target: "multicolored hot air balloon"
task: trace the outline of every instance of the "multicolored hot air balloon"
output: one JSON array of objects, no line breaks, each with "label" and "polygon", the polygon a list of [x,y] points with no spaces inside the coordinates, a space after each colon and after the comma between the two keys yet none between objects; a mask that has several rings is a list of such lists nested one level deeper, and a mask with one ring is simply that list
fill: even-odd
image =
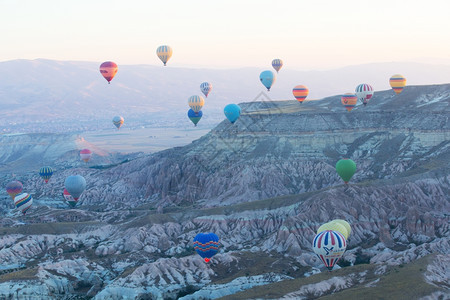
[{"label": "multicolored hot air balloon", "polygon": [[15,196],[14,201],[16,208],[20,210],[25,215],[28,210],[31,206],[33,202],[33,200],[30,194],[24,193]]},{"label": "multicolored hot air balloon", "polygon": [[335,231],[340,233],[346,238],[344,239],[348,239],[349,235],[349,233],[345,226],[339,223],[331,221],[320,226],[316,232],[317,234],[324,231],[329,230]]},{"label": "multicolored hot air balloon", "polygon": [[85,161],[83,162],[88,162],[90,159],[92,155],[92,152],[88,149],[82,149],[80,152],[80,156],[81,160]]},{"label": "multicolored hot air balloon", "polygon": [[236,104],[228,104],[224,109],[224,113],[227,118],[231,123],[235,123],[235,122],[239,117],[241,112],[241,108]]},{"label": "multicolored hot air balloon", "polygon": [[397,94],[401,93],[406,85],[406,78],[399,74],[396,74],[392,76],[389,81],[391,87],[395,92]]},{"label": "multicolored hot air balloon", "polygon": [[283,61],[280,59],[273,59],[272,62],[272,66],[277,72],[278,73],[280,69],[281,69],[283,65]]},{"label": "multicolored hot air balloon", "polygon": [[23,189],[23,186],[21,182],[15,180],[10,182],[6,185],[6,190],[7,192],[14,201],[15,196],[21,193]]},{"label": "multicolored hot air balloon", "polygon": [[66,177],[65,184],[64,184],[66,189],[76,202],[78,200],[81,194],[82,194],[86,187],[86,182],[84,177],[80,175],[74,175]]},{"label": "multicolored hot air balloon", "polygon": [[203,114],[202,111],[200,111],[197,113],[196,113],[191,109],[189,109],[188,113],[188,117],[195,126],[197,126],[197,124],[200,120],[201,119]]},{"label": "multicolored hot air balloon", "polygon": [[212,84],[207,82],[203,82],[200,86],[200,88],[202,92],[205,96],[206,97],[208,97],[209,94],[212,89]]},{"label": "multicolored hot air balloon", "polygon": [[188,104],[192,110],[196,113],[198,113],[202,108],[204,104],[204,98],[201,96],[195,95],[188,98]]},{"label": "multicolored hot air balloon", "polygon": [[293,93],[294,97],[298,100],[299,103],[302,103],[308,95],[309,93],[309,91],[307,87],[303,85],[298,85],[293,88]]},{"label": "multicolored hot air balloon", "polygon": [[276,77],[274,73],[272,71],[268,70],[261,72],[260,76],[260,80],[262,84],[266,87],[269,92],[270,90],[270,89],[275,82],[276,81]]},{"label": "multicolored hot air balloon", "polygon": [[354,108],[356,104],[358,99],[356,95],[351,93],[345,93],[341,98],[341,102],[349,112]]},{"label": "multicolored hot air balloon", "polygon": [[205,262],[209,262],[212,256],[213,256],[218,253],[219,245],[219,238],[216,234],[212,233],[200,233],[195,236],[194,241],[193,239],[194,248],[199,255],[203,258],[204,258]]},{"label": "multicolored hot air balloon", "polygon": [[45,183],[47,183],[53,174],[53,169],[51,167],[47,166],[46,167],[42,167],[39,171],[39,174],[42,179],[44,179]]},{"label": "multicolored hot air balloon", "polygon": [[100,66],[100,72],[104,78],[108,81],[108,83],[109,85],[111,81],[115,76],[117,74],[118,68],[117,64],[113,62],[109,61],[105,62],[103,62]]},{"label": "multicolored hot air balloon", "polygon": [[78,201],[79,200],[75,200],[67,190],[68,189],[64,189],[63,194],[63,196],[68,205],[73,208],[75,207]]},{"label": "multicolored hot air balloon", "polygon": [[163,45],[158,47],[156,53],[157,55],[164,64],[165,67],[166,65],[166,64],[171,57],[173,52],[171,47],[167,45]]},{"label": "multicolored hot air balloon", "polygon": [[112,121],[113,123],[117,128],[117,129],[121,129],[120,128],[124,122],[124,118],[120,116],[115,116]]},{"label": "multicolored hot air balloon", "polygon": [[336,164],[336,170],[338,174],[344,181],[347,184],[352,177],[356,171],[356,164],[353,160],[349,159],[340,159]]},{"label": "multicolored hot air balloon", "polygon": [[347,243],[345,237],[341,233],[334,231],[330,230],[326,230],[317,234],[314,239],[312,244],[313,250],[315,253],[322,261],[329,271],[331,271],[335,265],[343,255],[346,249]]},{"label": "multicolored hot air balloon", "polygon": [[355,92],[355,93],[358,99],[366,106],[368,102],[372,97],[374,93],[373,87],[371,85],[367,84],[360,84],[356,87]]}]

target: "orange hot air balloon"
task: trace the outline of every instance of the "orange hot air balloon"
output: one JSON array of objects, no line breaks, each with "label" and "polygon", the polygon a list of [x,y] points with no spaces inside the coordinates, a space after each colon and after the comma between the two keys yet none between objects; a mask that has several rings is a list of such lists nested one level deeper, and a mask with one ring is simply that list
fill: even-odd
[{"label": "orange hot air balloon", "polygon": [[118,68],[117,64],[113,62],[109,61],[105,62],[100,65],[100,72],[104,78],[108,81],[108,84],[110,84],[110,82],[114,77],[117,74]]},{"label": "orange hot air balloon", "polygon": [[345,93],[341,98],[341,102],[349,112],[354,108],[356,104],[358,99],[356,95],[352,93]]},{"label": "orange hot air balloon", "polygon": [[395,92],[397,94],[401,93],[406,85],[406,78],[399,74],[396,74],[392,76],[389,81],[391,87]]},{"label": "orange hot air balloon", "polygon": [[302,103],[308,95],[309,93],[309,91],[307,87],[303,85],[298,85],[293,88],[293,93],[294,97],[298,100],[298,102]]}]

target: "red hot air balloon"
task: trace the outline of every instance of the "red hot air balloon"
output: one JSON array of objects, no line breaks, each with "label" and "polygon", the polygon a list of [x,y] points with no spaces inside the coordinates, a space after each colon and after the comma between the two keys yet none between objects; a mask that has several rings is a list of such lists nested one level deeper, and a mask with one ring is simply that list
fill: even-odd
[{"label": "red hot air balloon", "polygon": [[114,77],[117,74],[118,68],[117,64],[113,62],[109,61],[105,62],[100,65],[100,72],[102,75],[108,82],[110,85],[110,82]]},{"label": "red hot air balloon", "polygon": [[82,149],[80,152],[80,157],[84,162],[88,162],[90,159],[92,155],[92,152],[88,149]]}]

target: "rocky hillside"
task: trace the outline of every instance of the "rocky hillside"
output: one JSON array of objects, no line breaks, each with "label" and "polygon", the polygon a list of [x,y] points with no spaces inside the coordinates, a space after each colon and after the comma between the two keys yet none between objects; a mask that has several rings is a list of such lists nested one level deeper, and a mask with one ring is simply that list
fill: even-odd
[{"label": "rocky hillside", "polygon": [[[48,185],[40,185],[37,178],[29,177],[23,182],[35,196],[36,204],[26,217],[19,216],[4,206],[0,230],[0,298],[103,299],[310,299],[322,297],[346,299],[363,295],[375,298],[390,295],[392,299],[444,299],[450,292],[449,275],[446,269],[450,255],[450,180],[449,121],[450,85],[408,87],[397,97],[390,91],[377,93],[367,107],[359,106],[349,113],[341,106],[338,96],[304,103],[284,102],[256,102],[243,104],[243,116],[233,125],[224,121],[207,135],[189,145],[134,159],[105,169],[83,168],[66,169]],[[327,273],[311,249],[311,242],[318,225],[336,217],[350,221],[353,230],[347,251],[339,264],[341,268]],[[81,207],[71,210],[56,206],[65,175],[82,173],[89,183]],[[211,231],[220,235],[221,251],[207,264],[193,251],[192,240],[197,233]],[[350,185],[344,185],[334,172],[334,164],[342,157],[352,158],[359,166]]]}]

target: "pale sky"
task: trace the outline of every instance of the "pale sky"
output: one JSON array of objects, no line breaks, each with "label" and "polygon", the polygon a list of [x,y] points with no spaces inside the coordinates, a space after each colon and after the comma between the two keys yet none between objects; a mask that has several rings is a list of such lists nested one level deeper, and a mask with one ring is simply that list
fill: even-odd
[{"label": "pale sky", "polygon": [[126,0],[121,1],[107,0],[0,0],[0,61],[41,58],[61,60],[103,61],[112,60],[119,64],[161,64],[155,53],[157,46],[165,44],[170,45],[174,52],[168,66],[182,66],[216,68],[250,67],[267,66],[273,58],[282,58],[286,68],[301,70],[323,69],[375,62],[408,61],[444,63],[450,64],[450,0],[409,1],[389,0],[294,0],[290,1],[238,0],[217,1],[175,0],[170,1]]}]

